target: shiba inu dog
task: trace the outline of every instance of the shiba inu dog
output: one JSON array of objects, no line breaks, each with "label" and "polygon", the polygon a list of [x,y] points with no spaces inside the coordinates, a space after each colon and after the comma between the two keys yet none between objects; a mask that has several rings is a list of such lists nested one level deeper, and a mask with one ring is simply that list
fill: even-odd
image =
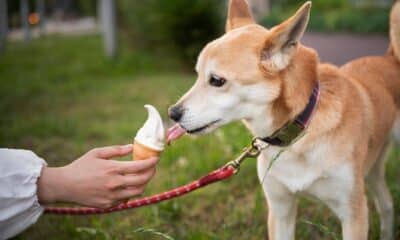
[{"label": "shiba inu dog", "polygon": [[[301,44],[300,40],[308,24],[311,2],[306,2],[292,17],[269,30],[255,23],[245,0],[230,0],[225,35],[209,43],[200,53],[196,66],[198,78],[194,85],[169,111],[169,115],[179,125],[168,134],[177,137],[185,132],[192,134],[204,134],[233,121],[242,120],[254,136],[263,138],[272,145],[258,157],[258,173],[268,204],[268,229],[269,239],[278,240],[294,239],[297,207],[297,195],[304,194],[313,196],[324,202],[341,220],[343,240],[366,240],[368,233],[368,212],[366,194],[366,187],[370,188],[380,216],[381,226],[381,239],[393,239],[393,204],[384,177],[384,167],[389,135],[393,130],[399,138],[400,124],[400,1],[395,2],[391,14],[391,42],[388,52],[383,56],[359,58],[341,67],[320,63],[316,51]],[[264,178],[266,170],[272,158],[284,147],[280,138],[273,133],[295,124],[305,129],[305,135],[295,142],[285,145],[286,150]]]}]

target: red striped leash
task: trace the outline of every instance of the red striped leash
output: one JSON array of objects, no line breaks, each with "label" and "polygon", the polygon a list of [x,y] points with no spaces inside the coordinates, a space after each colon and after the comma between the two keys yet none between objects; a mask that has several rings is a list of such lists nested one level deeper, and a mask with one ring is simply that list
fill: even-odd
[{"label": "red striped leash", "polygon": [[229,178],[237,173],[240,169],[241,163],[247,158],[256,158],[264,148],[268,146],[261,147],[257,142],[257,138],[255,138],[249,147],[245,148],[239,157],[220,168],[190,183],[170,190],[165,192],[142,198],[129,201],[107,209],[84,207],[45,207],[44,213],[48,214],[67,215],[82,215],[103,214],[137,208],[154,204],[181,196],[185,195],[198,189],[206,186]]}]

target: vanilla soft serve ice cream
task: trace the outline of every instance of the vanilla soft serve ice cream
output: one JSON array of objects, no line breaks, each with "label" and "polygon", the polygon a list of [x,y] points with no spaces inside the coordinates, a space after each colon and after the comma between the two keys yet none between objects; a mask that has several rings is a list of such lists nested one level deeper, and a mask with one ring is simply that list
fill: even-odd
[{"label": "vanilla soft serve ice cream", "polygon": [[159,113],[156,108],[151,105],[144,105],[148,112],[148,118],[144,124],[139,130],[135,136],[134,141],[133,156],[135,160],[146,159],[152,157],[159,156],[164,149],[165,143],[165,130],[163,124],[162,119]]},{"label": "vanilla soft serve ice cream", "polygon": [[151,105],[144,105],[148,112],[148,118],[144,124],[139,130],[136,135],[135,140],[136,141],[146,146],[159,151],[163,151],[165,142],[165,132],[161,116],[155,107]]}]

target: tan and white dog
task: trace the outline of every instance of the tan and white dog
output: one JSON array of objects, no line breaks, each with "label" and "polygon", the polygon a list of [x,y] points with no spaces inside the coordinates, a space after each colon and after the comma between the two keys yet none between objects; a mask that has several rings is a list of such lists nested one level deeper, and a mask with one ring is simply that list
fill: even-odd
[{"label": "tan and white dog", "polygon": [[189,133],[196,134],[206,133],[234,120],[242,120],[254,136],[263,137],[268,136],[301,113],[307,105],[314,86],[319,82],[320,94],[318,103],[304,136],[286,150],[274,164],[263,182],[263,178],[270,160],[282,149],[278,146],[273,146],[262,152],[258,159],[258,173],[269,207],[268,225],[269,239],[294,239],[298,194],[308,194],[321,200],[340,218],[344,240],[366,240],[368,233],[368,212],[366,194],[366,186],[370,188],[381,219],[381,239],[393,239],[393,204],[384,177],[385,154],[388,144],[388,138],[396,122],[400,132],[400,1],[396,3],[391,12],[391,44],[388,52],[385,56],[361,58],[350,62],[340,68],[327,64],[320,64],[316,51],[299,43],[308,23],[311,3],[307,2],[289,19],[271,29],[267,29],[255,23],[245,0],[230,0],[225,34],[207,45],[200,53],[196,67],[198,78],[194,85],[169,111],[170,117]]}]

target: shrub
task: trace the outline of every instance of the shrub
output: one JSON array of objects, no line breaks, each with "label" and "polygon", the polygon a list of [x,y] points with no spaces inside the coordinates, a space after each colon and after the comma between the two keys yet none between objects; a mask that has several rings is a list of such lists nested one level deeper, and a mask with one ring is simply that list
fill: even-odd
[{"label": "shrub", "polygon": [[221,6],[224,1],[214,0],[167,0],[118,0],[119,20],[122,26],[124,35],[128,37],[132,46],[164,51],[167,50],[169,53],[176,52],[185,62],[192,63],[202,47],[209,41],[217,37],[222,32],[222,22],[221,13],[223,12]]},{"label": "shrub", "polygon": [[[355,8],[347,7],[339,9],[331,9],[323,10],[313,7],[308,29],[312,31],[327,32],[343,32],[366,33],[388,33],[388,28],[389,8]],[[280,23],[295,12],[296,8],[273,8],[269,14],[269,15],[262,19],[261,24],[270,27]]]}]

